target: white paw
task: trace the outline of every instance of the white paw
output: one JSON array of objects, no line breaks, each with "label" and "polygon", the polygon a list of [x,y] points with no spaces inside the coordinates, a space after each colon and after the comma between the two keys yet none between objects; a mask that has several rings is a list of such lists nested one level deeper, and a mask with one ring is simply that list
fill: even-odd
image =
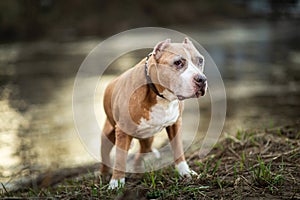
[{"label": "white paw", "polygon": [[130,145],[129,149],[132,149],[133,148],[135,144],[134,140],[132,140]]},{"label": "white paw", "polygon": [[112,179],[110,180],[108,189],[112,190],[118,188],[124,187],[125,182],[125,178],[120,178],[122,179]]},{"label": "white paw", "polygon": [[157,159],[158,159],[162,156],[160,156],[160,152],[155,148],[152,148],[152,151]]},{"label": "white paw", "polygon": [[191,178],[193,176],[197,176],[198,174],[194,171],[190,169],[186,161],[184,161],[180,162],[177,166],[176,164],[176,167],[178,171],[180,176],[182,177],[186,177]]}]

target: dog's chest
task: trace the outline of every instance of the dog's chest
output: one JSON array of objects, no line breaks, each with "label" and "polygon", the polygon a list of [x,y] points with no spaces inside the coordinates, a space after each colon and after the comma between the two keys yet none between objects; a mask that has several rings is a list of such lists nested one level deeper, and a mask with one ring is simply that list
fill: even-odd
[{"label": "dog's chest", "polygon": [[141,138],[145,138],[150,137],[156,133],[160,132],[164,128],[173,124],[176,122],[179,116],[179,103],[177,99],[173,101],[167,103],[163,102],[159,102],[159,103],[151,107],[149,115],[149,119],[141,118],[140,123],[137,128],[136,135],[137,137]]}]

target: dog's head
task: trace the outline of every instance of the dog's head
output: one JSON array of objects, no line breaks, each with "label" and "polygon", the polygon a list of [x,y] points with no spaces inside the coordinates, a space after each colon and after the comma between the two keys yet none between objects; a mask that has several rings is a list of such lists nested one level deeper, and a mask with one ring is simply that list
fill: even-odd
[{"label": "dog's head", "polygon": [[203,72],[205,62],[204,58],[198,51],[189,39],[186,37],[182,43],[171,43],[170,39],[160,42],[156,45],[153,51],[154,58],[156,61],[157,74],[159,83],[164,87],[171,91],[179,100],[183,100],[189,98],[197,98],[204,95],[207,89],[207,81],[206,77]]}]

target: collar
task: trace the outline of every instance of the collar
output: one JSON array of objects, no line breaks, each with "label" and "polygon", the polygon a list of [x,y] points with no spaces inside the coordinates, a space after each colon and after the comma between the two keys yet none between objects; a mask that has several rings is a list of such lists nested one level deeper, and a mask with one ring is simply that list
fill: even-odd
[{"label": "collar", "polygon": [[166,99],[163,95],[159,93],[159,92],[153,83],[150,76],[149,75],[148,65],[148,61],[152,54],[153,53],[149,53],[146,58],[145,65],[145,75],[147,82],[147,84],[154,93],[158,96],[162,98]]}]

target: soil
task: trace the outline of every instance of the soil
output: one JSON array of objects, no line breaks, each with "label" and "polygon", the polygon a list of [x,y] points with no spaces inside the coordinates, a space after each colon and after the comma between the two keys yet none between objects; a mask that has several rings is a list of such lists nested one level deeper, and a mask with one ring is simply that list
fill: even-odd
[{"label": "soil", "polygon": [[[44,183],[36,187],[31,186],[26,188],[12,192],[3,193],[1,197],[49,197],[71,199],[85,198],[106,199],[300,199],[300,121],[295,124],[261,130],[238,131],[236,136],[227,136],[215,146],[211,152],[204,158],[200,159],[197,150],[186,157],[191,167],[201,175],[189,179],[182,179],[178,178],[172,167],[153,172],[138,175],[134,174],[128,175],[125,188],[117,191],[109,191],[105,181],[94,174],[90,173],[86,176],[68,178],[63,180],[57,179],[58,176],[52,175],[56,181],[47,183],[45,177],[35,183]],[[97,171],[93,165],[89,170],[89,168],[72,171],[73,176],[88,170]]]}]

